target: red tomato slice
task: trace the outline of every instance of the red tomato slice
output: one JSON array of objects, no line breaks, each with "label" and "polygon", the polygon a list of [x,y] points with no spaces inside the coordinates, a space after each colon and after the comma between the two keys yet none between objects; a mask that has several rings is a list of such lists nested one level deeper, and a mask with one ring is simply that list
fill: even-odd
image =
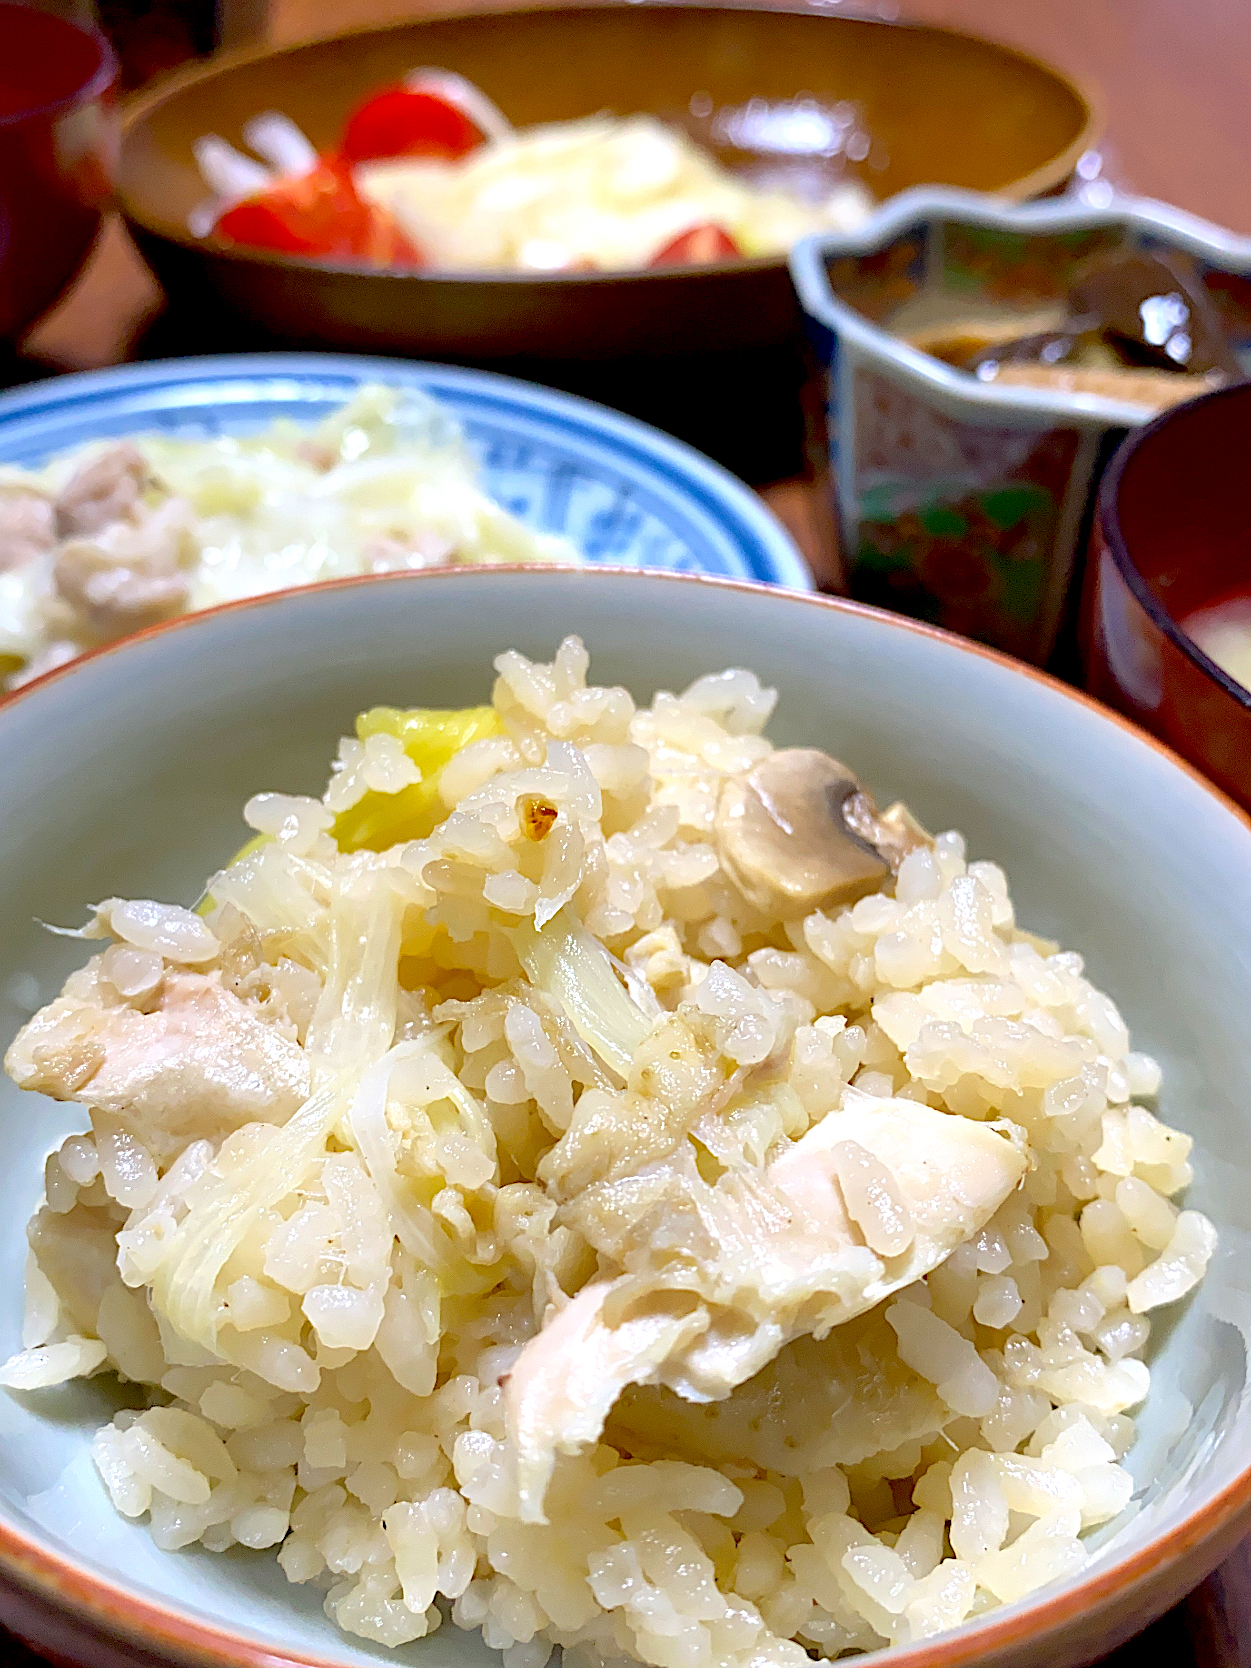
[{"label": "red tomato slice", "polygon": [[366,99],[349,115],[343,134],[341,154],[348,164],[413,155],[454,161],[477,148],[486,136],[457,105],[429,91],[414,90],[400,83]]},{"label": "red tomato slice", "polygon": [[411,241],[388,211],[376,205],[370,205],[366,243],[360,253],[373,264],[381,268],[400,268],[419,269],[425,267],[427,263],[421,249]]},{"label": "red tomato slice", "polygon": [[705,264],[728,259],[741,258],[741,251],[726,231],[716,224],[707,223],[689,229],[666,245],[651,258],[650,267],[660,267],[693,264]]},{"label": "red tomato slice", "polygon": [[388,212],[362,199],[355,189],[349,171],[325,159],[317,169],[301,178],[283,181],[227,210],[216,223],[215,233],[235,243],[290,254],[313,257],[345,257],[365,260],[375,265],[421,267],[424,263],[421,252],[410,242]]}]

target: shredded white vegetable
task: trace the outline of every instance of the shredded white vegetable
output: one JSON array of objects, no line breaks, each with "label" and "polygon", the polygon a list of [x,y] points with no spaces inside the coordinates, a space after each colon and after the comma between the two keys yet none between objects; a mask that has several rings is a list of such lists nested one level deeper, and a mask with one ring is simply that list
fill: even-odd
[{"label": "shredded white vegetable", "polygon": [[579,1036],[620,1077],[626,1077],[638,1046],[652,1028],[652,1020],[620,983],[613,960],[604,947],[572,917],[563,911],[541,932],[523,923],[509,933],[531,983],[558,1004]]},{"label": "shredded white vegetable", "polygon": [[244,125],[242,132],[246,144],[267,162],[279,177],[297,178],[311,172],[318,164],[318,155],[310,141],[289,117],[277,112],[266,112],[253,118]]},{"label": "shredded white vegetable", "polygon": [[496,104],[474,84],[458,73],[438,68],[421,68],[406,76],[404,85],[413,91],[428,92],[456,106],[490,139],[499,139],[513,132],[513,127]]},{"label": "shredded white vegetable", "polygon": [[300,1186],[325,1150],[325,1142],[341,1111],[347,1085],[341,1077],[326,1080],[313,1096],[278,1130],[251,1167],[243,1189],[236,1174],[217,1179],[205,1189],[169,1241],[166,1253],[150,1281],[155,1300],[170,1324],[181,1337],[211,1350],[216,1347],[222,1318],[216,1292],[216,1280],[235,1249],[264,1210],[273,1208]]},{"label": "shredded white vegetable", "polygon": [[156,434],[80,446],[33,471],[0,465],[0,677],[20,682],[87,649],[184,612],[321,580],[450,564],[580,562],[568,538],[531,531],[482,491],[475,460],[455,419],[421,392],[366,384],[350,402],[319,424],[305,428],[284,419],[256,433],[207,436]]},{"label": "shredded white vegetable", "polygon": [[621,120],[601,116],[525,129],[482,146],[458,162],[403,158],[359,165],[354,176],[360,193],[390,210],[430,263],[442,268],[560,270],[583,267],[623,270],[647,266],[669,243],[696,227],[714,225],[724,230],[745,257],[785,253],[799,238],[821,230],[846,230],[862,222],[872,210],[872,198],[856,180],[841,181],[816,202],[757,186],[725,169],[685,135],[652,118],[640,115]]},{"label": "shredded white vegetable", "polygon": [[[460,160],[402,156],[359,163],[352,172],[357,192],[393,215],[426,264],[442,269],[548,271],[645,268],[674,241],[699,228],[716,228],[730,237],[737,253],[747,257],[782,254],[805,234],[856,227],[873,211],[872,195],[855,179],[822,176],[820,160],[810,166],[804,194],[751,180],[726,169],[684,133],[644,114],[618,119],[603,115],[516,130],[483,91],[454,72],[424,67],[404,80],[410,91],[430,93],[462,110],[486,140]],[[195,236],[208,236],[225,210],[282,179],[306,173],[318,161],[313,147],[289,119],[269,112],[245,125],[244,141],[271,166],[266,170],[213,134],[196,141],[195,156],[213,197],[193,210],[188,223]],[[758,154],[793,149],[797,110],[776,111],[771,129],[754,124],[767,141]],[[799,118],[810,141],[823,113],[804,110]]]},{"label": "shredded white vegetable", "polygon": [[400,1062],[413,1059],[425,1050],[424,1043],[398,1044],[364,1074],[352,1103],[350,1118],[352,1133],[372,1179],[387,1204],[396,1237],[423,1267],[437,1268],[443,1260],[433,1216],[399,1181],[396,1170],[395,1140],[386,1118],[387,1097],[392,1074]]}]

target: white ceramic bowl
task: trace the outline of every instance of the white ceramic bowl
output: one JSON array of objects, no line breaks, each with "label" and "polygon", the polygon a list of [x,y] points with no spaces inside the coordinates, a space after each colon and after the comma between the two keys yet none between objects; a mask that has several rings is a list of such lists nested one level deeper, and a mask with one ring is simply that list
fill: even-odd
[{"label": "white ceramic bowl", "polygon": [[[6,1043],[30,1002],[50,998],[84,947],[43,933],[36,921],[79,922],[88,903],[113,892],[192,901],[204,876],[241,843],[241,804],[256,789],[319,790],[336,739],[359,709],[375,702],[454,705],[484,698],[495,652],[510,644],[546,658],[566,631],[584,635],[598,681],[624,681],[641,697],[731,663],[750,665],[782,691],[775,738],[824,746],[846,760],[885,797],[905,796],[929,826],[963,828],[974,852],[1006,864],[1023,922],[1084,952],[1093,977],[1120,1001],[1137,1037],[1165,1066],[1164,1116],[1197,1136],[1194,1202],[1215,1219],[1222,1243],[1204,1286],[1156,1335],[1153,1388],[1129,1464],[1140,1487],[1130,1520],[1111,1527],[1085,1575],[934,1641],[882,1654],[896,1668],[1042,1664],[1063,1668],[1101,1654],[1163,1611],[1219,1561],[1251,1523],[1248,1236],[1251,1226],[1251,941],[1251,824],[1165,750],[1083,698],[1018,665],[930,629],[840,602],[705,580],[598,571],[474,570],[343,582],[191,617],[48,676],[0,706],[0,1035]],[[89,1462],[89,1437],[109,1413],[109,1386],[92,1382],[35,1398],[0,1393],[0,1619],[72,1663],[131,1668],[138,1658],[253,1668],[407,1661],[425,1668],[465,1668],[498,1660],[476,1638],[449,1628],[399,1654],[340,1637],[322,1615],[317,1593],[288,1587],[269,1554],[158,1553],[143,1528],[115,1517]],[[24,1225],[40,1191],[43,1154],[75,1124],[74,1110],[3,1085],[0,1351],[17,1345]]]}]

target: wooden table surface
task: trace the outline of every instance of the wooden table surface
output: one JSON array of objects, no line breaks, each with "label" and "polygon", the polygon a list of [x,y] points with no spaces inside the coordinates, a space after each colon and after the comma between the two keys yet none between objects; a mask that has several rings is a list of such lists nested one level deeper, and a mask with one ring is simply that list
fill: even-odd
[{"label": "wooden table surface", "polygon": [[[1171,202],[1251,235],[1251,0],[872,0],[847,8],[968,28],[1047,57],[1093,89],[1107,117],[1105,169],[1117,185]],[[160,292],[118,226],[109,225],[79,283],[23,344],[31,366],[57,370],[88,369],[121,362],[160,307]],[[1134,1641],[1104,1660],[1104,1668],[1251,1668],[1251,1541],[1184,1603]],[[262,25],[276,42],[291,41],[336,28],[448,9],[456,0],[338,0],[332,10],[321,0],[271,0],[225,0],[225,16],[241,31]],[[832,585],[836,575],[824,500],[803,482],[782,482],[762,491],[792,529],[821,580]],[[0,1663],[18,1668],[27,1654],[0,1635]],[[477,0],[483,10],[496,0]]]}]

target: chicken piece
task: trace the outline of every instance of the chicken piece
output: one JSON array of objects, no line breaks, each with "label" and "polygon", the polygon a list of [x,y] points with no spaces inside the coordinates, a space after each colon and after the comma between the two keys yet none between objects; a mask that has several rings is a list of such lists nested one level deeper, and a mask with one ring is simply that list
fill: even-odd
[{"label": "chicken piece", "polygon": [[114,522],[131,518],[149,478],[147,461],[132,443],[123,440],[81,464],[56,499],[56,532],[62,538],[95,534]]},{"label": "chicken piece", "polygon": [[309,1066],[303,1049],[220,984],[220,975],[173,971],[166,976],[152,1011],[146,1012],[110,996],[94,964],[69,978],[63,994],[39,1013],[18,1033],[5,1058],[5,1068],[18,1086],[88,1106],[98,1127],[124,1129],[150,1150],[159,1166],[171,1161],[192,1139],[217,1139],[248,1122],[283,1123],[309,1095]]},{"label": "chicken piece", "polygon": [[57,594],[73,615],[77,631],[84,639],[106,642],[185,612],[190,600],[189,568],[199,556],[187,524],[186,507],[178,500],[172,500],[138,522],[116,521],[92,539],[70,539],[59,550],[52,570]]},{"label": "chicken piece", "polygon": [[802,1476],[834,1465],[847,1466],[929,1437],[951,1419],[951,1412],[932,1385],[899,1359],[896,1335],[879,1309],[849,1321],[820,1340],[808,1336],[793,1340],[753,1378],[714,1404],[692,1404],[664,1386],[628,1387],[611,1414],[609,1441],[630,1451],[659,1448],[716,1464],[746,1462],[784,1476]]},{"label": "chicken piece", "polygon": [[59,1302],[80,1334],[98,1338],[99,1310],[105,1294],[119,1282],[117,1266],[117,1217],[107,1209],[91,1208],[80,1204],[68,1214],[54,1212],[44,1205],[28,1224],[27,1237],[41,1272],[51,1282]]},{"label": "chicken piece", "polygon": [[296,458],[322,473],[328,472],[340,460],[336,450],[311,436],[303,438],[296,443],[294,450]]},{"label": "chicken piece", "polygon": [[[571,1453],[594,1443],[622,1389],[628,1384],[649,1381],[676,1352],[707,1328],[707,1313],[693,1294],[676,1293],[677,1303],[669,1310],[658,1302],[650,1312],[611,1327],[604,1324],[603,1307],[616,1282],[599,1280],[584,1287],[522,1351],[508,1378],[506,1393],[512,1432],[521,1456],[547,1453],[546,1467],[534,1501],[540,1507],[555,1450]],[[523,1480],[523,1518],[526,1498]],[[529,1515],[528,1521],[546,1521]]]},{"label": "chicken piece", "polygon": [[[638,1269],[586,1288],[525,1346],[506,1384],[506,1410],[518,1454],[519,1503],[523,1521],[542,1522],[543,1498],[557,1453],[577,1451],[593,1442],[620,1393],[630,1384],[664,1384],[692,1403],[719,1400],[764,1368],[790,1339],[810,1333],[820,1338],[928,1273],[985,1224],[1020,1180],[1028,1162],[1018,1141],[987,1126],[912,1102],[852,1094],[844,1110],[832,1112],[759,1176],[729,1172],[714,1186],[689,1181],[681,1197],[680,1160],[620,1183],[621,1211],[653,1192],[657,1226],[646,1228],[649,1243],[660,1242],[666,1260],[654,1269]],[[677,1246],[698,1246],[698,1266],[683,1266]]]},{"label": "chicken piece", "polygon": [[53,504],[43,495],[23,487],[0,487],[0,573],[13,571],[52,549],[55,542],[55,520]]}]

